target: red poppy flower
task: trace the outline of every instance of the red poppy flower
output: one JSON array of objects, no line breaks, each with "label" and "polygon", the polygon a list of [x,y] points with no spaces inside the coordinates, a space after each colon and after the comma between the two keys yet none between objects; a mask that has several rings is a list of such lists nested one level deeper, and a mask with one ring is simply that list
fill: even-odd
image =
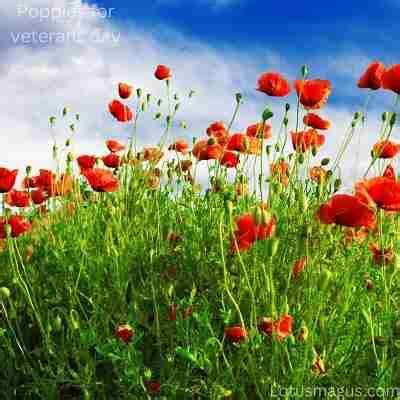
[{"label": "red poppy flower", "polygon": [[393,179],[385,177],[378,177],[374,178],[360,182],[356,185],[356,188],[361,195],[364,191],[372,200],[378,207],[387,211],[400,211],[400,182],[394,181]]},{"label": "red poppy flower", "polygon": [[269,215],[267,211],[260,208],[259,210],[260,217],[260,221],[257,221],[254,215],[250,214],[245,214],[235,219],[236,229],[234,233],[234,238],[231,244],[231,252],[241,251],[240,252],[250,249],[256,240],[264,240],[273,236],[276,229],[276,221],[274,217]]},{"label": "red poppy flower", "polygon": [[384,172],[382,176],[393,180],[396,181],[397,179],[397,177],[394,169],[392,165],[390,164],[385,168]]},{"label": "red poppy flower", "polygon": [[77,158],[77,162],[81,170],[91,169],[94,168],[96,162],[96,158],[95,156],[87,155],[82,155],[78,157]]},{"label": "red poppy flower", "polygon": [[121,159],[120,158],[117,154],[113,153],[111,153],[101,158],[105,166],[109,168],[117,168],[119,167],[121,163]]},{"label": "red poppy flower", "polygon": [[204,139],[197,141],[193,147],[192,152],[194,156],[199,160],[208,160],[212,159],[219,160],[222,156],[224,150],[221,145],[217,143],[215,139],[211,138],[212,139]]},{"label": "red poppy flower", "polygon": [[295,262],[292,269],[292,276],[294,279],[298,279],[305,268],[307,264],[308,260],[308,258],[306,255]]},{"label": "red poppy flower", "polygon": [[322,107],[326,102],[329,95],[331,91],[331,83],[327,80],[316,79],[314,80],[295,80],[295,88],[301,104],[307,109],[318,109]]},{"label": "red poppy flower", "polygon": [[113,153],[121,151],[125,149],[125,146],[118,141],[113,139],[110,139],[106,141],[106,145],[109,151]]},{"label": "red poppy flower", "polygon": [[325,181],[327,174],[327,172],[323,167],[319,166],[315,166],[311,168],[310,167],[309,173],[311,180],[319,184],[323,183]]},{"label": "red poppy flower", "polygon": [[245,327],[244,327],[240,325],[236,325],[225,328],[225,338],[229,341],[233,343],[238,343],[246,340],[248,336]]},{"label": "red poppy flower", "polygon": [[6,232],[5,227],[7,223],[11,228],[11,237],[17,237],[29,231],[32,227],[30,223],[27,219],[19,215],[15,215],[10,217],[6,220],[2,218],[0,220],[0,239],[6,239]]},{"label": "red poppy flower", "polygon": [[133,329],[130,325],[126,324],[122,325],[119,325],[117,328],[115,333],[117,337],[118,338],[122,341],[127,344],[131,341],[134,334],[134,330]]},{"label": "red poppy flower", "polygon": [[44,189],[50,192],[52,192],[52,187],[54,186],[55,182],[56,176],[52,171],[44,169],[40,169],[39,171],[39,175],[34,177],[33,178],[37,188],[38,187],[39,187]]},{"label": "red poppy flower", "polygon": [[261,320],[260,321],[258,325],[258,329],[266,335],[268,336],[272,336],[274,329],[274,322],[272,318],[268,318],[264,317],[259,319]]},{"label": "red poppy flower", "polygon": [[133,88],[131,85],[124,83],[119,83],[118,88],[119,92],[119,96],[123,99],[127,99],[131,96]]},{"label": "red poppy flower", "polygon": [[23,208],[28,207],[30,204],[30,197],[29,192],[25,191],[12,190],[6,194],[6,200],[5,198],[6,203],[12,207],[16,207]]},{"label": "red poppy flower", "polygon": [[231,245],[231,252],[241,251],[240,252],[248,250],[253,244],[257,237],[257,226],[253,215],[249,214],[245,214],[240,216],[235,219],[235,223],[237,228],[234,233],[234,240]]},{"label": "red poppy flower", "polygon": [[109,110],[112,115],[120,122],[126,122],[131,121],[133,117],[133,113],[129,107],[123,104],[118,100],[113,100],[109,105]]},{"label": "red poppy flower", "polygon": [[184,139],[177,139],[174,143],[170,145],[168,149],[171,150],[173,150],[180,153],[184,153],[183,154],[187,152],[189,146],[186,140]]},{"label": "red poppy flower", "polygon": [[159,381],[153,380],[146,380],[144,383],[145,386],[148,392],[152,395],[158,395],[161,391],[161,385]]},{"label": "red poppy flower", "polygon": [[18,172],[18,170],[9,170],[6,168],[0,168],[0,193],[6,193],[8,192],[12,189],[15,184],[16,179]]},{"label": "red poppy flower", "polygon": [[229,140],[229,136],[227,131],[223,122],[213,122],[207,129],[207,135],[216,139],[216,140],[221,146],[225,146]]},{"label": "red poppy flower", "polygon": [[291,135],[293,147],[296,152],[305,152],[312,148],[316,149],[322,146],[325,142],[325,136],[317,131],[313,129],[308,129],[310,130],[299,132],[292,132]]},{"label": "red poppy flower", "polygon": [[271,337],[274,332],[277,336],[277,340],[281,341],[292,334],[293,322],[294,322],[293,317],[285,313],[279,320],[274,321],[270,318],[266,318],[264,317],[260,319],[260,323],[258,325],[258,329],[266,335]]},{"label": "red poppy flower", "polygon": [[289,165],[283,160],[281,160],[275,163],[271,163],[270,168],[272,178],[273,177],[274,177],[281,183],[285,186],[287,186],[289,182]]},{"label": "red poppy flower", "polygon": [[258,82],[257,90],[262,92],[270,96],[279,97],[283,97],[287,96],[290,92],[290,86],[288,82],[281,74],[274,72],[268,72],[263,74],[259,77]]},{"label": "red poppy flower", "polygon": [[207,129],[207,131],[206,131],[208,136],[214,136],[215,133],[222,132],[226,132],[226,128],[223,122],[219,121],[218,121],[211,124],[210,125]]},{"label": "red poppy flower", "polygon": [[360,227],[373,228],[375,225],[375,212],[364,202],[357,197],[345,194],[338,194],[331,197],[329,201],[320,207],[317,214],[321,222],[325,224],[335,224],[350,227]]},{"label": "red poppy flower", "polygon": [[220,160],[221,165],[222,165],[228,168],[236,168],[239,162],[239,158],[237,154],[231,151],[224,151],[222,158]]},{"label": "red poppy flower", "polygon": [[373,147],[373,154],[374,154],[376,158],[387,159],[393,158],[394,157],[399,153],[400,149],[400,145],[397,144],[389,140],[382,140],[384,141],[377,142]]},{"label": "red poppy flower", "polygon": [[273,236],[276,230],[276,220],[274,217],[270,217],[267,222],[262,223],[258,225],[257,226],[257,239],[260,240],[264,240]]},{"label": "red poppy flower", "polygon": [[278,340],[282,340],[287,337],[291,335],[294,320],[293,319],[290,315],[286,314],[286,315],[282,316],[279,320],[275,322],[275,330],[278,336]]},{"label": "red poppy flower", "polygon": [[40,205],[45,202],[48,198],[48,196],[44,190],[40,188],[36,189],[31,192],[31,198],[34,204],[36,205]]},{"label": "red poppy flower", "polygon": [[259,139],[245,135],[241,133],[235,133],[230,137],[226,147],[227,150],[236,151],[243,153],[257,155],[261,154],[261,142]]},{"label": "red poppy flower", "polygon": [[171,69],[164,65],[158,65],[156,69],[154,74],[157,79],[160,80],[165,80],[171,78],[172,76]]},{"label": "red poppy flower", "polygon": [[381,88],[382,84],[382,77],[385,71],[385,67],[383,63],[376,61],[370,64],[360,78],[357,85],[360,88],[364,88],[374,90]]},{"label": "red poppy flower", "polygon": [[303,120],[304,124],[312,128],[321,130],[325,130],[329,129],[330,125],[330,121],[326,120],[322,118],[318,115],[314,113],[308,113],[308,114],[304,116]]},{"label": "red poppy flower", "polygon": [[119,185],[118,179],[113,175],[111,171],[103,169],[96,168],[84,171],[83,174],[87,179],[90,185],[94,191],[101,192],[113,192],[117,190]]},{"label": "red poppy flower", "polygon": [[390,90],[396,93],[396,94],[400,94],[400,64],[397,64],[392,66],[383,73],[382,78],[382,87],[385,89]]},{"label": "red poppy flower", "polygon": [[382,249],[376,244],[374,243],[369,246],[369,248],[373,256],[373,260],[375,264],[380,265],[386,265],[391,264],[395,260],[395,256],[396,256],[394,251],[393,248],[390,248]]},{"label": "red poppy flower", "polygon": [[258,124],[253,124],[248,127],[246,131],[246,135],[252,137],[254,137],[268,139],[272,137],[272,129],[271,125],[267,124],[264,124],[264,131],[262,127],[264,123],[256,123]]},{"label": "red poppy flower", "polygon": [[177,315],[178,305],[176,304],[170,304],[167,311],[167,320],[170,321],[176,321],[177,317]]}]

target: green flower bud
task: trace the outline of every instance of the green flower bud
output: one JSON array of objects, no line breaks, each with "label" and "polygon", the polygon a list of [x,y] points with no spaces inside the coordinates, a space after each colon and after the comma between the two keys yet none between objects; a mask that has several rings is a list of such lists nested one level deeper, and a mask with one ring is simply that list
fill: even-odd
[{"label": "green flower bud", "polygon": [[324,158],[323,160],[322,158],[321,165],[324,166],[325,166],[329,164],[330,160],[329,158]]},{"label": "green flower bud", "polygon": [[308,76],[309,72],[307,65],[303,65],[301,68],[301,75],[304,80],[307,76]]},{"label": "green flower bud", "polygon": [[273,113],[270,109],[269,107],[266,107],[263,112],[262,114],[262,118],[263,122],[265,122],[273,117],[274,114]]},{"label": "green flower bud", "polygon": [[237,103],[241,103],[243,97],[241,93],[237,93],[236,92],[235,97]]},{"label": "green flower bud", "polygon": [[1,287],[0,290],[0,297],[2,301],[3,301],[9,298],[11,294],[9,289],[6,287]]}]

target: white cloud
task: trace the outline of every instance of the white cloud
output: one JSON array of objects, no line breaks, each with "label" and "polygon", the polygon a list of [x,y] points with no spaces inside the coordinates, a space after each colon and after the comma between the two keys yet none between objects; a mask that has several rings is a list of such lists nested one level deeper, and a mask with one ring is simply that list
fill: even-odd
[{"label": "white cloud", "polygon": [[[154,67],[161,62],[170,65],[174,73],[173,88],[183,98],[193,88],[198,94],[188,103],[187,99],[183,102],[179,117],[190,124],[187,132],[176,127],[175,136],[202,136],[209,123],[215,120],[229,121],[234,105],[234,93],[243,92],[246,99],[234,129],[241,130],[258,119],[265,105],[270,103],[279,115],[285,101],[272,100],[254,91],[258,74],[267,68],[287,72],[294,70],[293,66],[272,50],[262,52],[266,56],[261,60],[255,59],[253,51],[233,48],[215,49],[203,43],[187,39],[165,27],[156,34],[146,32],[133,24],[128,27],[116,25],[112,19],[80,17],[54,21],[47,19],[41,22],[27,16],[16,16],[14,0],[7,0],[0,5],[0,49],[2,57],[0,63],[0,83],[2,90],[0,102],[2,165],[23,168],[28,164],[38,167],[51,167],[51,143],[48,116],[57,115],[59,120],[62,107],[68,105],[73,113],[80,113],[81,119],[76,135],[75,148],[77,153],[104,153],[103,139],[113,136],[126,140],[130,133],[129,128],[114,121],[107,111],[107,103],[116,96],[116,86],[119,81],[127,81],[149,93],[155,98],[164,93],[165,86],[153,78]],[[69,38],[62,43],[42,45],[13,44],[10,32],[18,33],[38,31],[42,32],[65,33],[74,31],[82,35],[79,41]],[[322,113],[334,121],[334,127],[328,135],[328,144],[322,153],[331,152],[352,118],[350,113],[340,109],[329,107]],[[158,122],[153,121],[151,114],[139,124],[139,136],[142,143],[157,143],[162,131]],[[363,146],[370,146],[370,141],[378,134],[375,126],[371,135],[363,135]],[[49,7],[50,0],[35,0],[30,3],[32,7]],[[52,7],[65,7],[71,0],[51,1]],[[66,137],[65,129],[57,128],[58,138]],[[93,36],[96,32],[104,35],[101,43]],[[120,33],[118,42],[111,36],[111,32]],[[76,0],[86,10],[93,9]],[[295,104],[293,94],[290,101]],[[277,117],[275,124],[280,124]]]}]

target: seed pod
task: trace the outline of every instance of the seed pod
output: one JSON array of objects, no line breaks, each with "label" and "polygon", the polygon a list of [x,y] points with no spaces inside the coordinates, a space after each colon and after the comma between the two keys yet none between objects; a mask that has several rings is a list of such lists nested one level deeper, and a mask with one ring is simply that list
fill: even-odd
[{"label": "seed pod", "polygon": [[321,165],[324,166],[325,166],[329,164],[330,160],[329,158],[324,158],[323,160],[322,158]]}]

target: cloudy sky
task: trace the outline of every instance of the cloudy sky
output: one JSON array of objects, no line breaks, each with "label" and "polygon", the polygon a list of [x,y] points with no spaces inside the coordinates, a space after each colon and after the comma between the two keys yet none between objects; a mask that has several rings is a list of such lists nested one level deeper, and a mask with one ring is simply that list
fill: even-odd
[{"label": "cloudy sky", "polygon": [[[365,102],[367,93],[356,88],[356,80],[370,61],[378,59],[389,65],[400,62],[396,28],[400,13],[400,0],[319,2],[307,0],[299,2],[244,0],[118,0],[85,1],[77,0],[0,0],[0,83],[2,90],[0,113],[2,132],[0,138],[1,166],[24,168],[28,164],[38,167],[50,167],[52,142],[48,116],[56,116],[58,120],[54,133],[61,145],[67,135],[68,118],[62,122],[61,111],[64,105],[82,116],[76,134],[74,149],[77,154],[87,152],[99,154],[105,151],[102,142],[111,136],[126,141],[130,128],[114,121],[107,111],[107,103],[117,95],[115,88],[119,81],[125,81],[150,93],[156,98],[164,93],[164,85],[152,78],[156,64],[168,64],[174,72],[173,89],[183,99],[192,88],[197,94],[191,101],[183,100],[178,119],[189,123],[186,131],[177,127],[173,134],[177,136],[198,137],[203,135],[208,124],[215,120],[229,121],[234,105],[234,94],[241,91],[245,101],[234,129],[239,131],[257,120],[265,106],[271,106],[277,113],[272,125],[279,126],[284,101],[268,98],[255,90],[257,78],[264,71],[279,71],[291,79],[297,78],[302,64],[308,65],[312,77],[332,80],[333,92],[322,114],[332,120],[333,126],[327,135],[327,144],[321,152],[321,157],[334,154],[355,111],[360,110]],[[374,94],[369,102],[366,125],[359,133],[346,159],[346,175],[357,175],[368,162],[369,148],[378,135],[379,115],[394,104],[394,95],[380,91]],[[152,120],[153,109],[139,126],[140,143],[156,142],[162,131],[159,123]],[[353,168],[357,157],[361,166],[358,171]],[[296,99],[293,93],[288,99],[294,107]]]}]

